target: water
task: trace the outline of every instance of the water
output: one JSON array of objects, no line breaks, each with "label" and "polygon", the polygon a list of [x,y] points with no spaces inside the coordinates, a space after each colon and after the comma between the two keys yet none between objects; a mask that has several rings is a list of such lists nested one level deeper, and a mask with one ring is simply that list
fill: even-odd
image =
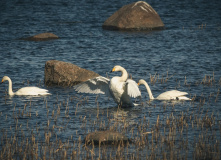
[{"label": "water", "polygon": [[[164,31],[144,32],[123,32],[103,30],[101,26],[107,18],[122,6],[134,2],[129,0],[125,1],[92,1],[88,0],[74,1],[66,0],[40,1],[8,1],[2,0],[0,4],[0,61],[1,67],[0,74],[2,78],[5,74],[13,80],[13,90],[29,85],[39,86],[43,88],[48,88],[52,96],[44,97],[16,97],[11,98],[6,95],[7,82],[0,85],[0,118],[1,140],[5,133],[9,137],[16,134],[20,137],[30,137],[34,133],[38,142],[45,142],[45,133],[51,132],[51,142],[59,138],[64,144],[67,140],[78,141],[80,135],[82,140],[88,132],[105,128],[110,129],[115,121],[110,122],[106,115],[113,117],[120,116],[127,125],[125,130],[122,123],[117,123],[116,130],[126,132],[127,137],[134,138],[130,131],[139,132],[139,124],[145,118],[149,126],[147,130],[153,130],[159,114],[162,129],[168,117],[182,118],[182,112],[187,118],[197,116],[201,120],[206,117],[215,117],[211,134],[216,136],[215,141],[208,141],[214,145],[218,142],[220,149],[220,123],[221,99],[220,95],[221,75],[221,18],[221,3],[217,1],[191,1],[187,0],[180,2],[171,0],[163,1],[147,1],[157,11],[166,27]],[[150,84],[154,97],[165,91],[171,89],[176,89],[188,92],[190,97],[196,97],[194,102],[168,103],[157,101],[146,103],[142,106],[118,111],[115,103],[103,95],[77,94],[72,88],[48,87],[44,85],[44,68],[45,62],[52,59],[73,63],[83,68],[94,71],[103,76],[107,73],[110,77],[119,75],[119,73],[108,74],[114,65],[122,65],[137,82],[141,77]],[[184,139],[189,141],[187,157],[191,159],[200,140],[201,128],[187,133]],[[61,38],[57,40],[39,42],[31,42],[17,39],[31,36],[44,32],[52,32]],[[152,155],[150,151],[146,152],[148,145],[140,152],[134,152],[133,146],[129,152],[143,158]],[[140,86],[142,93],[142,103],[149,98],[144,86]],[[202,84],[205,75],[210,76],[212,84]],[[156,83],[150,83],[150,74],[159,76]],[[157,156],[161,157],[162,151],[156,150]],[[188,121],[189,129],[192,124]],[[88,122],[83,121],[84,116]],[[164,150],[169,152],[167,146]],[[196,127],[197,120],[193,123]],[[52,132],[53,125],[56,126]],[[164,81],[168,77],[168,82]],[[84,104],[80,105],[82,100]]]}]

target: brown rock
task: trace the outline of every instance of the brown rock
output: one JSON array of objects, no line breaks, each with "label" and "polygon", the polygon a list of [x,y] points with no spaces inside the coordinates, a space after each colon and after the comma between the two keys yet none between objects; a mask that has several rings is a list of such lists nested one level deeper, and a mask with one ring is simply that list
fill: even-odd
[{"label": "brown rock", "polygon": [[60,38],[58,36],[52,33],[41,33],[27,38],[21,38],[22,40],[35,41],[44,41],[49,40],[56,39]]},{"label": "brown rock", "polygon": [[95,73],[95,72],[84,69],[77,66],[73,64],[61,61],[54,60],[50,60],[46,62],[45,67],[45,76],[44,80],[46,85],[51,85],[68,86],[72,86],[85,81],[92,78],[99,76],[99,74]]},{"label": "brown rock", "polygon": [[102,27],[105,29],[114,30],[149,30],[164,29],[164,24],[159,16],[155,10],[147,3],[143,1],[139,1],[131,4],[126,5],[117,11],[105,21]]},{"label": "brown rock", "polygon": [[114,131],[107,130],[109,131],[98,131],[90,133],[85,137],[85,143],[88,144],[94,143],[95,144],[100,144],[98,143],[105,144],[114,144],[123,143],[121,142],[126,143],[131,141],[124,135],[118,132]]}]

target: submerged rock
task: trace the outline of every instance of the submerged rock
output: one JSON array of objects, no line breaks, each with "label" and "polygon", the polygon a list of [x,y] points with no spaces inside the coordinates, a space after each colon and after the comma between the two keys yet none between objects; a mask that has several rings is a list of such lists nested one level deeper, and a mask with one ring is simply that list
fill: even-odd
[{"label": "submerged rock", "polygon": [[111,16],[106,20],[102,26],[104,29],[115,30],[149,30],[164,29],[164,24],[161,19],[157,12],[147,3],[143,1],[139,1],[131,4],[126,5],[121,8],[117,11]]},{"label": "submerged rock", "polygon": [[76,65],[69,63],[61,61],[55,60],[50,60],[46,62],[45,67],[45,76],[44,78],[45,84],[50,86],[51,85],[68,86],[72,86],[85,81],[92,78],[99,76],[100,75],[92,71],[81,68]]},{"label": "submerged rock", "polygon": [[42,33],[29,37],[25,38],[21,38],[22,40],[35,41],[44,41],[56,39],[60,38],[56,35],[52,33]]},{"label": "submerged rock", "polygon": [[96,145],[100,143],[103,144],[112,144],[125,143],[130,142],[129,138],[128,138],[124,135],[118,132],[114,131],[113,131],[107,130],[109,131],[98,131],[90,133],[85,137],[85,142],[88,146],[88,144],[92,144],[92,143],[96,144]]}]

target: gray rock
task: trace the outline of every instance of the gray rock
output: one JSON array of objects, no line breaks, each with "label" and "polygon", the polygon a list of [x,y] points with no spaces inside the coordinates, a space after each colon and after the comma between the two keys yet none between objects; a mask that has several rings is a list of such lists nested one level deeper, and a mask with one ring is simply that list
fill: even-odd
[{"label": "gray rock", "polygon": [[73,64],[61,61],[55,60],[50,60],[45,63],[45,76],[44,78],[45,84],[51,86],[49,85],[68,86],[72,86],[85,81],[92,78],[99,76],[100,75],[92,71],[81,68]]},{"label": "gray rock", "polygon": [[90,144],[94,143],[96,145],[100,143],[103,144],[115,144],[131,142],[126,136],[118,132],[114,131],[107,130],[109,131],[98,131],[90,133],[85,137],[85,142],[87,145]]},{"label": "gray rock", "polygon": [[139,1],[124,6],[117,11],[105,21],[102,25],[103,29],[114,30],[151,30],[164,29],[165,26],[157,12],[147,3],[143,1]]},{"label": "gray rock", "polygon": [[44,41],[56,39],[60,38],[56,35],[52,33],[42,33],[29,37],[25,38],[21,38],[21,40],[36,41]]}]

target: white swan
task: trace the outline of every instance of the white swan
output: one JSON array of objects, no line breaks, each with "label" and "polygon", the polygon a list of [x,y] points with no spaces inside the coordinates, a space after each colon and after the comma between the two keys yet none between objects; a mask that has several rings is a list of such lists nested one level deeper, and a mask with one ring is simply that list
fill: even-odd
[{"label": "white swan", "polygon": [[134,106],[134,105],[131,100],[131,97],[135,98],[141,95],[140,91],[136,82],[130,79],[128,79],[128,74],[126,70],[122,67],[117,65],[113,68],[111,72],[119,71],[123,72],[121,77],[116,76],[111,79],[111,80],[107,78],[100,76],[97,77],[92,79],[86,80],[88,81],[83,82],[73,88],[80,93],[86,93],[101,94],[105,94],[109,97],[112,97],[117,104],[123,106],[121,107]]},{"label": "white swan", "polygon": [[186,95],[188,94],[187,92],[183,92],[176,90],[167,91],[161,94],[156,98],[154,98],[150,88],[146,81],[142,79],[140,79],[138,83],[138,85],[142,84],[145,85],[146,88],[149,95],[150,100],[156,99],[159,100],[192,100],[184,95]]},{"label": "white swan", "polygon": [[50,93],[48,93],[48,90],[39,88],[37,87],[24,87],[15,92],[12,91],[12,83],[11,79],[7,76],[4,76],[2,79],[2,84],[4,81],[8,81],[9,82],[8,93],[10,96],[17,95],[33,96],[46,95],[50,95]]}]

